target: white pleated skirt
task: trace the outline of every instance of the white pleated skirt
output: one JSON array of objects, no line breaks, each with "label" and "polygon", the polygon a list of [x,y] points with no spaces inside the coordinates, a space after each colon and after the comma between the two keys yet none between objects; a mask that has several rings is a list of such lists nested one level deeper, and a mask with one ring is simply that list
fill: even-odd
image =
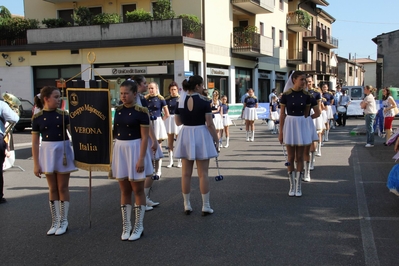
[{"label": "white pleated skirt", "polygon": [[127,179],[130,181],[144,181],[147,176],[153,174],[153,168],[150,154],[147,152],[144,161],[144,171],[139,174],[136,170],[136,165],[138,160],[140,156],[140,151],[141,139],[137,139],[133,140],[115,140],[113,152],[112,163],[112,174],[113,178],[118,179]]},{"label": "white pleated skirt", "polygon": [[198,160],[205,160],[216,157],[218,156],[213,139],[206,126],[207,125],[193,126],[186,126],[184,124],[177,138],[176,144],[174,150],[174,157],[179,159]]},{"label": "white pleated skirt", "polygon": [[151,125],[153,125],[155,136],[157,140],[166,140],[167,138],[167,134],[164,122],[162,118],[163,117],[157,117],[157,120],[150,121]]},{"label": "white pleated skirt", "polygon": [[[65,140],[65,146],[63,141],[42,141],[39,150],[39,163],[43,174],[51,174],[56,173],[65,174],[73,172],[79,170],[75,167],[74,160],[74,156],[70,140]],[[64,151],[65,147],[65,152],[67,163],[66,167],[63,165]]]},{"label": "white pleated skirt", "polygon": [[315,128],[318,133],[321,133],[325,128],[325,123],[323,122],[323,118],[321,114],[320,116],[314,119],[313,118],[313,123]]},{"label": "white pleated skirt", "polygon": [[222,119],[223,121],[223,126],[226,127],[232,125],[232,121],[229,116],[228,114],[224,114]]},{"label": "white pleated skirt", "polygon": [[312,116],[308,116],[306,119],[305,117],[307,125],[309,134],[311,135],[311,138],[312,142],[318,142],[319,139],[318,136],[316,129],[314,125],[313,120],[311,117]]},{"label": "white pleated skirt", "polygon": [[164,122],[167,134],[173,134],[178,135],[179,131],[180,131],[182,126],[177,126],[175,122],[175,115],[170,115],[169,117],[164,120]]},{"label": "white pleated skirt", "polygon": [[212,115],[214,116],[213,118],[213,122],[216,130],[220,130],[224,128],[223,124],[222,115],[221,117],[220,113],[216,113]]},{"label": "white pleated skirt", "polygon": [[334,113],[333,113],[331,105],[327,105],[327,119],[333,119],[334,117]]},{"label": "white pleated skirt", "polygon": [[287,115],[284,122],[283,135],[283,141],[286,145],[295,146],[304,146],[312,144],[312,134],[308,133],[309,128],[307,119],[303,116],[293,116]]},{"label": "white pleated skirt", "polygon": [[258,119],[257,113],[256,110],[258,108],[252,107],[254,108],[245,107],[244,112],[244,119],[247,120],[254,121]]},{"label": "white pleated skirt", "polygon": [[273,111],[272,113],[271,111],[270,118],[275,121],[278,120],[279,120],[279,113],[277,111]]},{"label": "white pleated skirt", "polygon": [[[328,121],[327,110],[322,110],[321,114],[322,120],[322,121],[325,125]],[[325,129],[325,126],[324,127]]]}]

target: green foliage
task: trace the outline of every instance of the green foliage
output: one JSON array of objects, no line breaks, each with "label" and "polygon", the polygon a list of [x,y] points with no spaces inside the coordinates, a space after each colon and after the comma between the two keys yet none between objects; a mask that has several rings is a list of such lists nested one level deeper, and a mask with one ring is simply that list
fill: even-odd
[{"label": "green foliage", "polygon": [[46,25],[47,28],[57,28],[62,27],[73,26],[70,23],[61,18],[50,18],[48,19],[44,19],[42,20],[42,24]]},{"label": "green foliage", "polygon": [[0,39],[6,39],[10,41],[17,39],[26,39],[26,33],[28,29],[35,29],[39,28],[39,21],[35,19],[27,19],[20,17],[11,17],[13,18],[3,19],[0,24]]},{"label": "green foliage", "polygon": [[97,25],[112,24],[120,23],[121,22],[121,18],[118,14],[114,13],[102,13],[93,17],[92,22],[93,25]]},{"label": "green foliage", "polygon": [[93,15],[92,14],[89,9],[90,8],[84,7],[78,7],[74,9],[74,13],[71,16],[75,24],[76,24],[79,26],[88,26],[92,24]]},{"label": "green foliage", "polygon": [[151,13],[147,12],[143,9],[137,9],[131,12],[127,12],[126,15],[127,22],[134,22],[149,21],[153,20]]},{"label": "green foliage", "polygon": [[303,10],[298,9],[298,10],[295,11],[296,16],[297,14],[299,24],[303,27],[306,28],[308,28],[310,25],[312,17],[309,13]]},{"label": "green foliage", "polygon": [[4,6],[0,6],[0,19],[8,19],[12,17],[11,12]]},{"label": "green foliage", "polygon": [[252,45],[254,36],[252,36],[258,32],[258,30],[256,26],[254,26],[249,25],[246,27],[234,27],[233,29],[234,35],[234,42],[235,46],[248,46]]},{"label": "green foliage", "polygon": [[200,30],[202,26],[198,17],[194,15],[186,14],[182,14],[177,17],[181,19],[182,19],[183,33],[185,34],[190,33],[188,34],[196,32]]},{"label": "green foliage", "polygon": [[171,6],[170,0],[158,0],[155,5],[153,9],[153,16],[154,20],[163,20],[172,19],[175,17],[175,13],[172,9],[172,4]]}]

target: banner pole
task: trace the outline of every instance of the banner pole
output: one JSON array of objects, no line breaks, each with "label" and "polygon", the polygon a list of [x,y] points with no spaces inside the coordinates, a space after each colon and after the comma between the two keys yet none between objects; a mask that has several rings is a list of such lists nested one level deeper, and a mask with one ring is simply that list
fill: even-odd
[{"label": "banner pole", "polygon": [[91,207],[92,191],[92,173],[90,169],[89,172],[89,228],[91,228]]}]

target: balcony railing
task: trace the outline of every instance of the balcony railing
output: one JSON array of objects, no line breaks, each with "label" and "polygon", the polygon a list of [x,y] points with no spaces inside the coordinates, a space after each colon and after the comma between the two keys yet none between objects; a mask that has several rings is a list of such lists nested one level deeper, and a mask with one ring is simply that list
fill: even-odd
[{"label": "balcony railing", "polygon": [[230,0],[233,5],[238,7],[251,13],[256,14],[273,13],[274,11],[275,3],[274,5],[275,0]]},{"label": "balcony railing", "polygon": [[297,49],[292,49],[287,51],[287,60],[289,64],[294,64],[298,65],[301,64],[305,64],[309,62],[310,60],[310,51],[309,51],[306,49],[301,50]]},{"label": "balcony railing", "polygon": [[327,34],[327,31],[324,29],[319,28],[321,27],[315,26],[317,27],[313,27],[311,31],[307,32],[304,33],[304,39],[310,42],[316,43],[322,46],[330,49],[334,49],[338,48],[338,39],[335,38]]},{"label": "balcony railing", "polygon": [[254,57],[265,56],[273,56],[273,39],[268,37],[263,36],[257,33],[251,32],[234,32],[233,37],[232,52],[234,53],[246,55]]},{"label": "balcony railing", "polygon": [[73,43],[73,48],[78,49],[84,47],[97,47],[100,45],[103,47],[115,47],[122,46],[159,44],[170,43],[193,43],[194,45],[203,43],[203,31],[202,29],[187,38],[182,37],[187,37],[183,32],[181,19],[171,19],[173,20],[152,21],[128,23],[121,23],[106,25],[76,26],[72,27],[46,28],[27,30],[27,38],[14,40],[4,40],[0,41],[0,46],[10,46],[6,48],[8,50],[21,49],[14,46],[28,45],[35,46],[35,49],[58,49],[62,46],[67,47],[69,43]]},{"label": "balcony railing", "polygon": [[[310,21],[306,19],[306,18],[299,15],[298,15],[296,11],[292,12],[288,12],[287,15],[287,27],[291,30],[295,31],[296,32],[301,32],[310,31],[311,29],[312,22],[311,18]],[[305,12],[307,11],[303,11],[301,12]]]}]

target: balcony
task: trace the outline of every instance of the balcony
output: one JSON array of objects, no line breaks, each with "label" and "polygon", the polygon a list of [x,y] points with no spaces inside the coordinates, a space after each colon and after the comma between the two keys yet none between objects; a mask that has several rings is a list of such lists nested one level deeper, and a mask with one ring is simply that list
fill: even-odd
[{"label": "balcony", "polygon": [[27,43],[18,43],[14,41],[6,46],[2,46],[5,44],[0,44],[3,51],[16,51],[25,50],[29,51],[46,50],[76,49],[110,47],[133,46],[171,44],[186,44],[198,47],[205,47],[202,30],[189,37],[184,36],[182,28],[182,19],[171,19],[173,20],[151,21],[145,22],[123,23],[104,25],[80,26],[71,27],[35,29],[27,31]]},{"label": "balcony", "polygon": [[326,69],[326,73],[332,76],[337,76],[338,74],[338,68],[335,66],[333,66],[327,65]]},{"label": "balcony", "polygon": [[273,56],[273,39],[268,37],[263,36],[257,33],[251,32],[233,32],[233,38],[232,53],[239,54],[247,56],[254,57]]},{"label": "balcony", "polygon": [[295,65],[306,64],[309,62],[310,62],[311,55],[311,51],[309,51],[306,49],[301,50],[297,49],[292,49],[287,51],[288,52],[287,57],[287,63],[290,64]]},{"label": "balcony", "polygon": [[305,41],[306,41],[317,44],[326,48],[330,49],[334,49],[338,48],[338,39],[335,38],[329,35],[327,35],[327,31],[323,30],[319,27],[314,27],[311,31],[307,32],[305,32],[303,37]]},{"label": "balcony", "polygon": [[61,3],[65,3],[70,2],[68,3],[75,2],[83,2],[83,0],[44,0],[42,1],[49,2],[55,4]]},{"label": "balcony", "polygon": [[275,3],[274,5],[275,0],[231,0],[231,3],[235,6],[241,9],[251,13],[254,14],[260,14],[273,13],[274,11]]},{"label": "balcony", "polygon": [[[311,30],[311,26],[312,19],[310,15],[305,11],[301,10],[297,10],[297,11],[287,13],[287,28],[295,32],[302,32],[309,31]],[[306,16],[301,14],[306,13]]]}]

